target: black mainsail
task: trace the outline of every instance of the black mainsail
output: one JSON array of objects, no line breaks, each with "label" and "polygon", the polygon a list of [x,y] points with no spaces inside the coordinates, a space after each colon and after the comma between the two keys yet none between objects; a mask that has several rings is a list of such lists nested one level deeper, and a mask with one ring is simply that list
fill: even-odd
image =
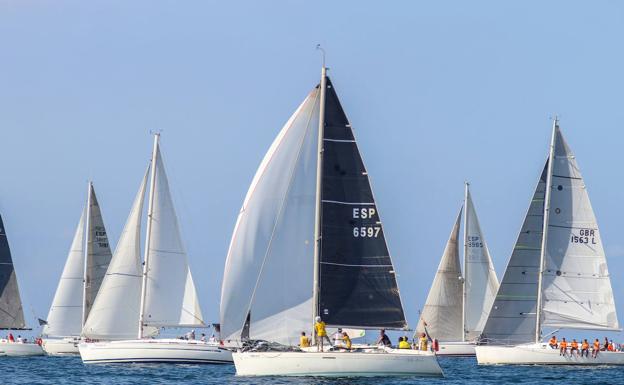
[{"label": "black mainsail", "polygon": [[318,313],[327,324],[338,326],[403,328],[407,326],[392,262],[387,246],[381,221],[367,173],[350,125],[331,82],[327,76],[326,83],[322,160],[321,191],[319,278],[319,288]]},{"label": "black mainsail", "polygon": [[17,281],[5,228],[0,215],[0,329],[23,329],[25,326],[24,316]]}]

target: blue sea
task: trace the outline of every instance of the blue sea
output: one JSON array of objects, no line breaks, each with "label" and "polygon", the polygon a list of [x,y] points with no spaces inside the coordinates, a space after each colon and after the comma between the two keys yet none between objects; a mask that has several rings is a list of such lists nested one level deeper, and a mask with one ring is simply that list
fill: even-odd
[{"label": "blue sea", "polygon": [[152,384],[236,384],[244,385],[279,384],[307,385],[312,384],[376,385],[399,384],[551,384],[564,382],[568,384],[624,384],[624,367],[558,367],[554,366],[542,367],[518,366],[477,366],[475,358],[441,358],[440,362],[445,372],[445,378],[394,377],[388,378],[340,378],[336,379],[314,378],[295,378],[273,377],[254,378],[236,377],[233,365],[182,365],[148,364],[83,365],[79,357],[52,357],[14,358],[0,357],[0,384],[52,384],[56,385],[69,384],[113,384],[117,385]]}]

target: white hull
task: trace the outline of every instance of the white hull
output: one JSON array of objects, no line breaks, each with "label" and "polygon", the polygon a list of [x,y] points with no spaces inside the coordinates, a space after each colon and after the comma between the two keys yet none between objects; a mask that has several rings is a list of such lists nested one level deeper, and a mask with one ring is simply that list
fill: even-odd
[{"label": "white hull", "polygon": [[469,342],[440,342],[438,351],[435,353],[439,356],[445,356],[468,357],[474,357],[476,353],[475,352],[475,348],[476,344]]},{"label": "white hull", "polygon": [[44,351],[47,355],[55,356],[74,355],[79,355],[79,350],[78,346],[80,342],[80,339],[70,338],[57,339],[51,338],[47,338],[42,340],[42,347]]},{"label": "white hull", "polygon": [[40,345],[32,343],[23,343],[9,342],[3,339],[0,343],[0,356],[13,356],[17,357],[22,356],[34,356],[43,355],[44,353]]},{"label": "white hull", "polygon": [[216,345],[194,340],[190,341],[175,339],[144,339],[142,340],[134,340],[103,342],[81,343],[79,347],[81,357],[84,363],[122,363],[145,362],[178,363],[223,364],[232,363],[232,353]]},{"label": "white hull", "polygon": [[233,353],[233,357],[237,375],[242,376],[331,376],[335,377],[344,376],[398,376],[402,375],[413,376],[444,376],[434,354],[430,352],[423,352],[412,350],[402,351],[391,349],[385,351],[369,352],[241,352]]},{"label": "white hull", "polygon": [[494,364],[507,365],[624,365],[624,352],[611,352],[601,351],[596,358],[591,358],[591,349],[588,357],[580,357],[580,355],[570,355],[569,348],[565,357],[561,356],[558,349],[553,349],[545,344],[525,344],[527,345],[509,346],[476,346],[476,352],[477,360],[480,365],[490,365]]}]

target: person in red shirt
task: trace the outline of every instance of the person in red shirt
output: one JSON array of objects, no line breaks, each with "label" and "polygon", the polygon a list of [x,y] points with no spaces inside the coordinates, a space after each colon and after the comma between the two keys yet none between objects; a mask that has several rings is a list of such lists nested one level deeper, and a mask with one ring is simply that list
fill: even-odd
[{"label": "person in red shirt", "polygon": [[9,334],[8,338],[9,342],[15,342],[14,335],[13,337],[12,333],[9,333]]}]

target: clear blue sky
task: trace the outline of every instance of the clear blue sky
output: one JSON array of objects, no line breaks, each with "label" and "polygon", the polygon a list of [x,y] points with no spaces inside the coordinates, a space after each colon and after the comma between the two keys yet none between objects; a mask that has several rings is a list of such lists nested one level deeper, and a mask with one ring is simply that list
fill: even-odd
[{"label": "clear blue sky", "polygon": [[410,324],[414,326],[463,196],[463,180],[470,180],[477,209],[499,276],[506,265],[546,155],[553,113],[560,116],[562,129],[579,160],[600,225],[621,318],[624,323],[624,267],[622,149],[624,138],[624,52],[624,6],[614,1],[579,2],[567,1],[416,2],[310,1],[2,1],[0,7],[0,209],[4,218],[29,319],[46,316],[85,199],[87,179],[93,178],[111,241],[114,246],[151,153],[150,129],[163,129],[162,148],[205,318],[216,322],[224,260],[237,214],[257,166],[281,126],[319,79],[320,59],[314,48],[318,42],[325,46],[332,79],[353,125],[369,171],[399,277],[399,283]]}]

